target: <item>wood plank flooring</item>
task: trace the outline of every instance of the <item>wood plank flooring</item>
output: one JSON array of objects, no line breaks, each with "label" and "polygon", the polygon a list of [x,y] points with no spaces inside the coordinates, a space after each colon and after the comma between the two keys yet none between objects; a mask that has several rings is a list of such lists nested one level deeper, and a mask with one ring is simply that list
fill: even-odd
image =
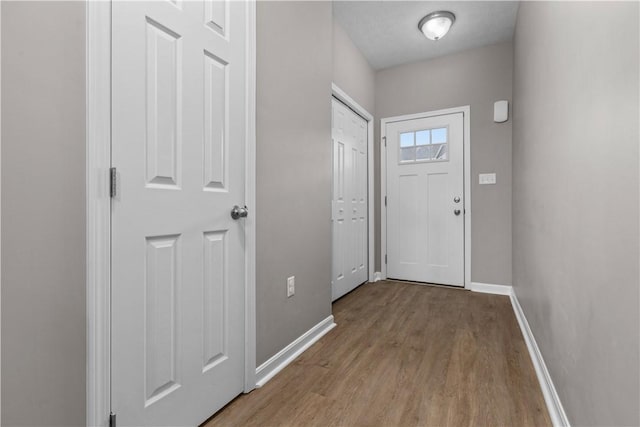
[{"label": "wood plank flooring", "polygon": [[551,424],[531,361],[508,297],[475,293],[462,290],[386,281],[363,285],[333,304],[336,327],[263,387],[234,400],[206,423],[205,427],[224,426],[547,426]]}]

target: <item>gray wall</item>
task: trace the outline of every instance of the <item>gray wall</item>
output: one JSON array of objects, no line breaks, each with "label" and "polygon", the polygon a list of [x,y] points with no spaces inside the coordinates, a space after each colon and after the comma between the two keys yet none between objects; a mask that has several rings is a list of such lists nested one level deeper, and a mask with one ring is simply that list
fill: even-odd
[{"label": "gray wall", "polygon": [[638,3],[607,2],[603,3],[523,2],[519,10],[515,36],[513,164],[514,176],[513,200],[514,224],[514,286],[572,425],[638,425],[639,380],[639,183],[638,151],[639,139],[639,56]]},{"label": "gray wall", "polygon": [[344,29],[334,19],[333,26],[333,82],[344,91],[361,106],[373,115],[375,108],[375,72],[366,59],[354,44]]},{"label": "gray wall", "polygon": [[[261,2],[257,6],[257,252],[257,364],[261,364],[319,322],[331,314],[331,233],[330,214],[332,158],[331,141],[332,19],[332,2]],[[286,278],[296,276],[296,294],[290,298],[286,298]]]},{"label": "gray wall", "polygon": [[83,2],[3,2],[2,7],[2,225],[2,426],[79,426],[85,423],[85,91],[85,10]]},{"label": "gray wall", "polygon": [[[513,48],[511,42],[471,50],[445,57],[391,68],[379,71],[376,76],[376,134],[380,129],[380,118],[423,112],[466,105],[470,105],[471,127],[472,213],[472,280],[476,282],[505,285],[511,285],[511,130],[511,122],[493,123],[493,103],[498,100],[511,100],[512,82]],[[497,185],[478,185],[478,173],[497,172]],[[379,140],[376,136],[376,188],[380,188]],[[380,234],[376,234],[376,271],[380,271]],[[376,192],[376,230],[380,229],[379,192]]]}]

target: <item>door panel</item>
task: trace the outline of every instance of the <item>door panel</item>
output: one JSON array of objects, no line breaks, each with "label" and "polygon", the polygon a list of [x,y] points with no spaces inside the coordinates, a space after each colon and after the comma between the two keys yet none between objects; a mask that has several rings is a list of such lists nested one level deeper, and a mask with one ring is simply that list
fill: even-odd
[{"label": "door panel", "polygon": [[179,351],[178,343],[180,339],[181,332],[177,326],[178,313],[179,307],[176,303],[180,279],[179,264],[180,255],[179,250],[179,235],[172,236],[156,236],[147,238],[145,286],[145,362],[146,372],[145,393],[147,406],[164,397],[180,387],[178,363]]},{"label": "door panel", "polygon": [[426,255],[426,264],[430,266],[444,266],[448,265],[449,258],[448,254],[449,238],[447,227],[447,220],[451,214],[447,198],[448,190],[447,186],[449,177],[447,173],[435,173],[426,175],[427,208],[426,221],[427,248]]},{"label": "door panel", "polygon": [[462,113],[395,122],[386,125],[387,157],[387,277],[395,279],[460,286],[464,286],[464,256],[463,117]]},{"label": "door panel", "polygon": [[112,161],[119,174],[118,196],[112,201],[112,407],[121,425],[154,426],[199,425],[244,389],[244,220],[232,221],[229,210],[235,205],[244,205],[246,82],[246,2],[184,1],[112,2]]},{"label": "door panel", "polygon": [[227,68],[228,64],[207,51],[203,51],[204,75],[204,185],[206,190],[222,190],[226,189],[228,167],[227,146],[228,136],[227,113],[226,108],[228,92]]},{"label": "door panel", "polygon": [[182,43],[181,36],[147,17],[146,22],[146,37],[147,41],[146,56],[146,99],[145,108],[147,112],[146,117],[146,170],[147,186],[172,187],[178,187],[181,163],[180,157],[182,141],[180,129],[181,125],[182,105],[178,95],[181,90],[181,83],[178,78],[178,72],[183,67],[180,52]]},{"label": "door panel", "polygon": [[404,243],[398,246],[400,257],[398,258],[400,263],[415,265],[418,261],[418,252],[420,240],[420,236],[424,234],[422,230],[424,224],[419,221],[420,215],[418,202],[421,201],[415,197],[419,190],[419,176],[415,174],[399,175],[397,189],[399,209],[403,214],[403,219],[407,222],[407,226],[398,228],[398,240]]},{"label": "door panel", "polygon": [[228,283],[226,279],[225,256],[227,249],[226,235],[228,230],[203,233],[204,267],[203,296],[203,321],[204,341],[202,370],[205,372],[222,362],[228,357],[228,350],[226,344],[228,340],[227,335],[228,331],[225,299],[228,293]]},{"label": "door panel", "polygon": [[333,166],[333,200],[332,204],[333,242],[332,296],[334,300],[350,291],[367,280],[367,262],[368,242],[367,235],[368,223],[367,208],[368,204],[367,189],[367,122],[337,100],[332,100],[332,134],[334,155]]}]

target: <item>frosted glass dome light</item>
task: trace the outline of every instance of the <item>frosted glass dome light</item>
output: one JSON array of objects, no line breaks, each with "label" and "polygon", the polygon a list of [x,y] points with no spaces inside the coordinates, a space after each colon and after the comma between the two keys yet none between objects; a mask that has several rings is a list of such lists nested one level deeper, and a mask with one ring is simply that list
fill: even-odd
[{"label": "frosted glass dome light", "polygon": [[436,41],[445,36],[455,21],[455,15],[448,11],[438,11],[429,14],[420,20],[418,26],[420,30],[428,39]]}]

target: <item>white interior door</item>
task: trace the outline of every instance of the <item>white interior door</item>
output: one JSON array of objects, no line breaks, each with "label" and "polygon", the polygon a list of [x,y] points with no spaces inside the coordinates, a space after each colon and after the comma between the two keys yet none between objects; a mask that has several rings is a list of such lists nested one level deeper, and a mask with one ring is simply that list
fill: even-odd
[{"label": "white interior door", "polygon": [[463,113],[445,115],[387,123],[386,128],[387,148],[387,278],[460,286],[464,286],[464,192]]},{"label": "white interior door", "polygon": [[118,194],[112,204],[112,408],[121,426],[192,426],[200,424],[243,390],[244,372],[244,220],[233,220],[229,214],[234,205],[244,206],[246,42],[246,3],[227,1],[113,1],[112,14],[112,161],[119,175]]},{"label": "white interior door", "polygon": [[367,235],[368,226],[367,163],[367,122],[353,111],[334,98],[332,104],[333,181],[332,219],[333,237],[332,299],[337,299],[367,281],[368,268],[367,263],[368,242]]}]

